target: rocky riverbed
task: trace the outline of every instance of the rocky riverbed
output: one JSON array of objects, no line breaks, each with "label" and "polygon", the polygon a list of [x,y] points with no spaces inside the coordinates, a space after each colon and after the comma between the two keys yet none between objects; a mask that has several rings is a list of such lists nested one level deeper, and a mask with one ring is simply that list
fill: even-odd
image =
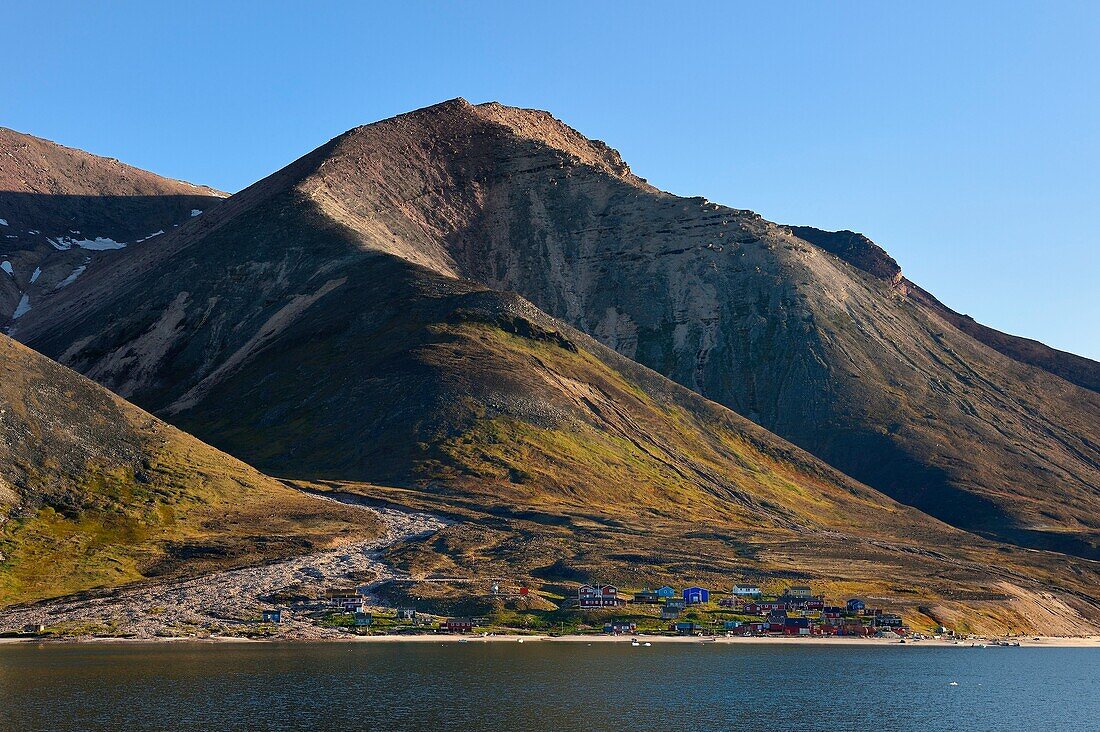
[{"label": "rocky riverbed", "polygon": [[377,515],[387,529],[381,537],[275,562],[220,572],[198,578],[122,588],[91,597],[66,598],[0,611],[0,630],[19,630],[25,625],[43,625],[50,632],[65,636],[109,635],[143,638],[234,636],[255,634],[263,608],[292,605],[302,611],[284,611],[281,624],[264,624],[264,634],[288,638],[320,638],[344,635],[346,631],[321,625],[309,612],[310,598],[321,598],[327,588],[354,585],[369,587],[404,576],[378,559],[382,550],[395,543],[430,535],[447,524],[433,515],[349,503]]}]

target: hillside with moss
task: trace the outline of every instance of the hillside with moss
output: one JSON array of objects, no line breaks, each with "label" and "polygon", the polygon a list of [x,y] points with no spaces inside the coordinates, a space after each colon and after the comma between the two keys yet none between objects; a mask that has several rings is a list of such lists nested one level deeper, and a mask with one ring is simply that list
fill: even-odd
[{"label": "hillside with moss", "polygon": [[86,379],[1,335],[0,358],[4,376],[0,383],[0,606],[151,579],[195,574],[314,550],[351,537],[371,536],[378,527],[353,510],[307,497],[139,410]]}]

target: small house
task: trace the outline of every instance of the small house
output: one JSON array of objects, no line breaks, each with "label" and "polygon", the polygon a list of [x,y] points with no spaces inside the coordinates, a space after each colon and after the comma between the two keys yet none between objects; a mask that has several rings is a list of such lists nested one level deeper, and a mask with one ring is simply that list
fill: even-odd
[{"label": "small house", "polygon": [[886,613],[883,613],[875,616],[872,620],[872,626],[878,628],[892,628],[890,629],[900,628],[903,624],[902,618],[899,615]]},{"label": "small house", "polygon": [[604,625],[604,633],[613,634],[613,635],[634,633],[637,627],[636,623],[628,621],[613,621]]},{"label": "small house", "polygon": [[862,613],[865,609],[865,603],[863,600],[856,598],[852,598],[847,601],[846,606],[847,613],[856,614]]},{"label": "small house", "polygon": [[662,607],[660,616],[662,620],[674,620],[679,618],[681,613],[681,608],[665,605]]},{"label": "small house", "polygon": [[665,585],[657,589],[656,591],[659,597],[664,598],[668,598],[675,597],[676,593],[675,589],[670,586]]},{"label": "small house", "polygon": [[649,589],[645,589],[641,591],[633,594],[633,603],[646,604],[659,604],[661,601],[661,597],[656,590]]},{"label": "small house", "polygon": [[625,604],[625,600],[619,597],[617,588],[612,585],[586,585],[581,586],[578,590],[578,605],[583,608],[600,607],[613,607]]},{"label": "small house", "polygon": [[281,609],[269,609],[267,610],[262,610],[261,617],[263,623],[281,623]]},{"label": "small house", "polygon": [[687,604],[701,604],[709,602],[709,590],[699,587],[692,587],[684,589],[683,593],[683,598]]},{"label": "small house", "polygon": [[326,591],[326,599],[329,605],[343,612],[357,612],[363,610],[365,598],[354,589],[335,589]]},{"label": "small house", "polygon": [[39,623],[25,624],[22,631],[25,634],[42,634],[45,630],[44,624]]},{"label": "small house", "polygon": [[811,628],[810,622],[808,618],[795,617],[795,618],[787,617],[783,625],[783,633],[786,635],[809,635]]},{"label": "small house", "polygon": [[670,629],[681,635],[696,635],[700,630],[699,626],[696,623],[688,621],[681,622],[677,622],[670,625]]},{"label": "small house", "polygon": [[808,599],[812,597],[811,587],[806,586],[791,586],[786,593],[790,598]]},{"label": "small house", "polygon": [[745,584],[735,584],[732,589],[731,594],[735,596],[744,597],[751,597],[756,598],[761,595],[761,588],[755,585]]},{"label": "small house", "polygon": [[681,610],[685,609],[687,605],[687,601],[683,598],[670,597],[665,599],[664,606],[666,608],[672,608],[677,610]]},{"label": "small house", "polygon": [[354,623],[355,627],[367,627],[371,625],[373,621],[371,613],[361,612],[355,612],[354,617]]},{"label": "small house", "polygon": [[396,617],[398,620],[409,621],[415,621],[417,616],[415,608],[407,607],[398,607]]},{"label": "small house", "polygon": [[766,614],[774,610],[785,610],[789,608],[786,602],[775,600],[777,601],[759,601],[753,604],[758,612],[749,614]]},{"label": "small house", "polygon": [[475,625],[473,619],[469,618],[448,618],[440,623],[439,629],[444,632],[455,633],[464,633],[471,632]]},{"label": "small house", "polygon": [[741,627],[743,621],[733,620],[724,620],[723,623],[723,630],[729,631],[737,629]]}]

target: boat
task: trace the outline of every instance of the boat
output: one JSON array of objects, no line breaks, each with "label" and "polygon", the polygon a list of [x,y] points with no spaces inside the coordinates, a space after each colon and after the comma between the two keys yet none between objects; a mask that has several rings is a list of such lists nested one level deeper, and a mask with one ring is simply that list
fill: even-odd
[{"label": "boat", "polygon": [[631,646],[633,647],[637,647],[641,645],[637,638],[632,638],[631,641]]},{"label": "boat", "polygon": [[646,647],[651,647],[652,645],[652,643],[647,641],[642,645]]}]

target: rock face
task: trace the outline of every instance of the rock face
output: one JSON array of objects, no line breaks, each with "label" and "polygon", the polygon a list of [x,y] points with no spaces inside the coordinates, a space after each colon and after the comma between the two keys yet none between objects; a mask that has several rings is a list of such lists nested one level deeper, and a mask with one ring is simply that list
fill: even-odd
[{"label": "rock face", "polygon": [[168,179],[104,158],[0,127],[0,270],[0,330],[16,332],[19,319],[31,311],[46,294],[65,288],[104,262],[128,254],[134,247],[154,246],[157,238],[217,205],[226,195],[207,187]]}]

